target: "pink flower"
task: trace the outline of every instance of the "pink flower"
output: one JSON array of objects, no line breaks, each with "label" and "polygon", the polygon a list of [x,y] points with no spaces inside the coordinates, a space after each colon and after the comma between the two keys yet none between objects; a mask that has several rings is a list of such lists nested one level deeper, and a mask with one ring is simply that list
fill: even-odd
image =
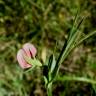
[{"label": "pink flower", "polygon": [[27,64],[29,63],[25,60],[24,56],[29,56],[27,57],[34,58],[36,55],[37,51],[35,47],[33,47],[35,46],[29,43],[27,43],[23,45],[23,48],[18,51],[17,55],[17,59],[19,63],[20,66],[22,66],[20,67],[24,69],[32,67],[32,65],[31,64]]}]

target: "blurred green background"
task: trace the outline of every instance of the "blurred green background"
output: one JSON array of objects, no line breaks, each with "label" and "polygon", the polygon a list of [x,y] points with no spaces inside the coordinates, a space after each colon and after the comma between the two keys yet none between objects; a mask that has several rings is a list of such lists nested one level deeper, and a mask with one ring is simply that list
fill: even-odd
[{"label": "blurred green background", "polygon": [[[0,0],[0,96],[46,96],[46,91],[44,85],[44,81],[43,81],[41,69],[34,70],[30,72],[25,73],[19,66],[17,61],[16,58],[17,51],[21,48],[24,43],[28,42],[33,43],[36,47],[38,51],[37,57],[42,61],[43,60],[44,61],[45,56],[49,57],[51,53],[53,53],[56,45],[56,50],[55,54],[57,57],[59,53],[62,48],[64,41],[67,37],[70,30],[71,30],[74,18],[77,12],[77,9],[80,7],[81,10],[80,13],[81,18],[82,16],[87,17],[86,19],[79,30],[83,32],[86,34],[91,31],[96,30],[96,1],[94,0]],[[93,36],[85,41],[72,52],[65,62],[61,65],[59,75],[61,76],[65,74],[75,76],[82,76],[94,79],[96,80],[96,35]],[[58,81],[58,80],[54,82],[53,89],[53,96],[96,96],[96,86],[82,82],[77,82],[73,81],[71,82],[65,81],[67,82]]]}]

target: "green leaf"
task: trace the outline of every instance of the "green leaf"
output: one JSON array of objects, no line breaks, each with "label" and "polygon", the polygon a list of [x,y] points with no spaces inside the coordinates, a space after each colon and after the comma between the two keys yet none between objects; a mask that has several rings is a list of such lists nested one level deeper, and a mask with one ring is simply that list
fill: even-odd
[{"label": "green leaf", "polygon": [[94,31],[89,33],[85,36],[80,39],[82,40],[78,40],[80,41],[76,44],[76,46],[82,43],[83,41],[92,36],[95,34],[96,34],[96,30]]},{"label": "green leaf", "polygon": [[53,55],[52,54],[49,58],[48,65],[48,70],[50,70],[53,59]]},{"label": "green leaf", "polygon": [[54,56],[53,54],[53,58],[51,66],[50,72],[53,72],[55,68],[56,64],[56,61]]},{"label": "green leaf", "polygon": [[33,59],[29,57],[26,56],[24,57],[27,62],[32,65],[38,66],[42,66],[41,62],[37,59],[35,58]]},{"label": "green leaf", "polygon": [[68,44],[75,33],[77,28],[76,26],[77,24],[78,26],[77,21],[79,17],[79,13],[80,9],[78,9],[73,22],[73,25],[70,32],[68,36],[68,42],[67,42]]},{"label": "green leaf", "polygon": [[56,78],[56,82],[57,80],[60,81],[73,81],[84,82],[94,84],[96,84],[96,80],[94,80],[90,78],[82,77],[71,76],[63,75],[65,76],[60,77],[62,76],[59,76]]},{"label": "green leaf", "polygon": [[[65,43],[59,56],[57,60],[55,69],[53,73],[54,74],[53,77],[53,79],[56,75],[59,69],[60,64],[65,60],[71,51],[71,50],[76,42],[78,42],[79,37],[80,39],[81,33],[80,31],[77,31],[82,23],[84,19],[83,17],[77,25],[75,25],[74,23],[73,28],[69,35],[68,39]],[[75,19],[76,19],[79,17],[77,16]],[[76,23],[76,20],[73,22]]]},{"label": "green leaf", "polygon": [[51,55],[49,59],[48,67],[50,72],[52,73],[56,65],[56,61],[54,55]]},{"label": "green leaf", "polygon": [[55,69],[56,65],[56,61],[54,55],[53,54],[49,57],[48,68],[48,82],[49,80],[48,84],[54,77],[53,76]]},{"label": "green leaf", "polygon": [[49,84],[48,83],[48,81],[46,77],[44,76],[45,85]]}]

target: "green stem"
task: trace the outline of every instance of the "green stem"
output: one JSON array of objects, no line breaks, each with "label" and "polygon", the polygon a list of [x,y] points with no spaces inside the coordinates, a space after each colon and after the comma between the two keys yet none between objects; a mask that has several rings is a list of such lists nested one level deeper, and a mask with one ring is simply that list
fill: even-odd
[{"label": "green stem", "polygon": [[52,83],[50,83],[49,85],[48,83],[47,90],[47,94],[48,96],[52,96]]}]

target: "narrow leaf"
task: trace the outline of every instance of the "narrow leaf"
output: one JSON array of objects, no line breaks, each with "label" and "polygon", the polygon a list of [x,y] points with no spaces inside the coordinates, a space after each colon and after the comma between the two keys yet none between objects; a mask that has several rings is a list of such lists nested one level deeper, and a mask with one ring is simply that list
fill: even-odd
[{"label": "narrow leaf", "polygon": [[56,79],[56,80],[63,81],[73,81],[84,82],[94,84],[96,84],[96,80],[90,79],[91,78],[82,77],[70,76],[61,76],[63,77],[58,76]]},{"label": "narrow leaf", "polygon": [[76,46],[80,44],[85,40],[95,34],[96,34],[96,30],[92,32],[91,32],[82,38],[76,45]]},{"label": "narrow leaf", "polygon": [[51,55],[49,59],[48,67],[50,72],[52,73],[56,65],[56,61],[54,55]]},{"label": "narrow leaf", "polygon": [[79,9],[78,9],[73,22],[73,25],[69,34],[68,38],[68,42],[69,42],[73,35],[76,31],[75,32],[76,29],[77,21],[79,14],[78,16],[79,12]]}]

